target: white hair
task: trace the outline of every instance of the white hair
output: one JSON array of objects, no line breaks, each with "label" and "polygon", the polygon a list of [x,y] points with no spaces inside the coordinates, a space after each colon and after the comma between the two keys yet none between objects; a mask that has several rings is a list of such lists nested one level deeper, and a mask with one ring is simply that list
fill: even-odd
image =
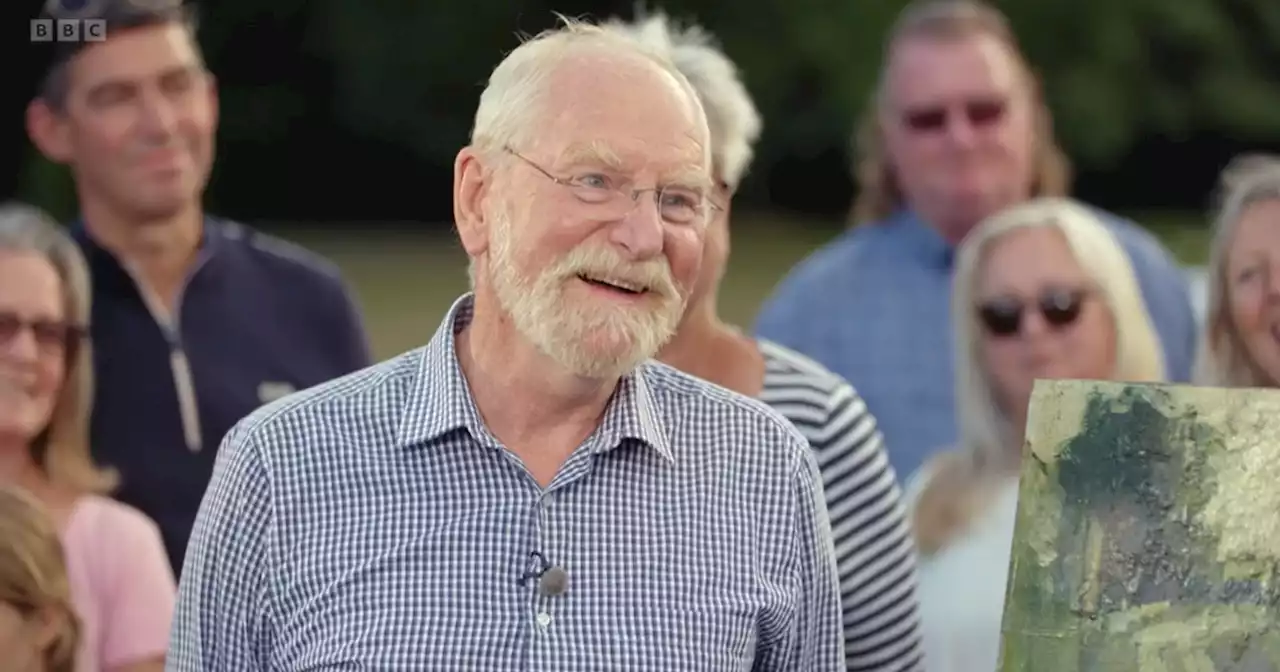
[{"label": "white hair", "polygon": [[508,147],[523,147],[531,143],[539,131],[537,120],[547,96],[551,93],[548,78],[566,58],[578,54],[582,48],[601,48],[607,51],[629,51],[647,58],[676,79],[696,107],[700,107],[696,92],[680,71],[665,54],[597,25],[559,15],[562,24],[559,28],[547,30],[525,41],[505,57],[493,71],[480,98],[471,137],[471,144],[482,152],[497,153]]},{"label": "white hair", "polygon": [[1262,387],[1271,385],[1260,373],[1248,355],[1228,312],[1229,303],[1227,273],[1227,259],[1241,219],[1247,210],[1257,203],[1274,200],[1280,201],[1280,157],[1260,154],[1251,154],[1235,158],[1224,170],[1220,179],[1219,201],[1213,220],[1214,229],[1207,275],[1207,312],[1197,362],[1196,381],[1202,384],[1225,387]]},{"label": "white hair", "polygon": [[1061,233],[1073,257],[1091,279],[1115,326],[1115,361],[1111,379],[1136,382],[1163,381],[1166,377],[1165,357],[1128,256],[1106,225],[1089,208],[1066,198],[1040,198],[1020,204],[986,219],[965,238],[958,251],[951,304],[955,353],[955,397],[960,447],[941,454],[921,470],[929,475],[913,511],[913,525],[922,553],[927,555],[943,548],[985,509],[993,480],[1018,469],[1016,448],[1021,441],[1006,410],[1001,407],[980,355],[981,327],[975,307],[977,281],[990,245],[1012,232],[1030,228],[1050,228]]},{"label": "white hair", "polygon": [[747,171],[753,157],[755,143],[762,133],[762,119],[740,76],[737,66],[718,48],[713,37],[701,27],[691,24],[681,27],[660,11],[650,14],[641,11],[631,24],[615,18],[605,24],[605,28],[633,39],[655,52],[665,55],[691,84],[707,115],[711,138],[713,164],[719,178],[731,188],[736,188]]}]

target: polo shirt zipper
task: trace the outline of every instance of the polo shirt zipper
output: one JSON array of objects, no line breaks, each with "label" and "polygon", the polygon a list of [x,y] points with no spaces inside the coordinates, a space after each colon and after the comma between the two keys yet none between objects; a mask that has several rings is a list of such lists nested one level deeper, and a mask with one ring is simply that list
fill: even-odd
[{"label": "polo shirt zipper", "polygon": [[188,275],[177,295],[172,313],[166,311],[161,301],[144,283],[140,282],[137,275],[130,273],[149,312],[163,332],[170,349],[170,366],[177,395],[184,437],[187,448],[193,453],[202,451],[202,432],[193,374],[183,343],[180,327],[182,301],[189,282],[203,265],[206,258],[202,256]]}]

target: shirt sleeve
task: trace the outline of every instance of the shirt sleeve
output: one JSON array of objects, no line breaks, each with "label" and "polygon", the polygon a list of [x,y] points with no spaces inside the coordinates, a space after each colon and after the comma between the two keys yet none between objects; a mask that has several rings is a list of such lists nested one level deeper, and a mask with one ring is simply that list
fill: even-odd
[{"label": "shirt sleeve", "polygon": [[251,432],[243,422],[230,431],[220,447],[213,475],[194,524],[183,569],[166,668],[167,672],[255,672],[269,669],[270,621],[267,587],[270,550],[268,540],[272,523],[271,498],[268,475]]},{"label": "shirt sleeve", "polygon": [[97,532],[100,538],[98,561],[92,566],[107,574],[101,584],[105,590],[101,618],[100,660],[105,669],[109,669],[162,658],[165,653],[173,615],[176,589],[175,581],[158,528],[153,522],[138,511],[120,506],[110,511],[111,518]]},{"label": "shirt sleeve", "polygon": [[888,459],[876,421],[856,392],[848,384],[841,384],[830,398],[826,424],[811,443],[820,470],[832,529],[840,583],[847,670],[886,672],[913,672],[923,669],[916,569],[916,555],[900,487]]},{"label": "shirt sleeve", "polygon": [[787,642],[766,650],[755,668],[756,672],[845,672],[839,584],[829,521],[823,499],[817,466],[806,444],[803,450],[803,457],[792,480],[795,503],[795,531],[794,552],[796,577],[795,606],[795,620]]}]

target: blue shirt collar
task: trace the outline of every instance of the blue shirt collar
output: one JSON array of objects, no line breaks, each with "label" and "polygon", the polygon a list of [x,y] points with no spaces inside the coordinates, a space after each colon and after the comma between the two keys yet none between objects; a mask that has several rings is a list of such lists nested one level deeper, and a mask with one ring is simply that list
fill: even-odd
[{"label": "blue shirt collar", "polygon": [[[484,426],[457,357],[456,336],[471,322],[475,297],[469,292],[455,302],[432,339],[422,351],[421,362],[403,411],[396,442],[404,448],[428,443],[458,429],[465,429],[477,441],[486,442],[490,436]],[[651,389],[643,374],[647,364],[622,377],[606,411],[600,427],[588,440],[591,452],[604,452],[617,446],[625,439],[634,439],[652,448],[668,461],[675,461],[667,433]]]},{"label": "blue shirt collar", "polygon": [[910,210],[901,209],[884,221],[893,230],[908,251],[919,259],[940,269],[950,270],[953,264],[955,249],[931,226]]}]

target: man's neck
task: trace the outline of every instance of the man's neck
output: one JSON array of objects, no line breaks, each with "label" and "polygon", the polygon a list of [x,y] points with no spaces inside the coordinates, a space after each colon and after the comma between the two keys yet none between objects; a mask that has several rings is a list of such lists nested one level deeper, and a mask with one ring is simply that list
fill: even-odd
[{"label": "man's neck", "polygon": [[457,338],[458,357],[478,409],[488,429],[509,448],[525,445],[559,442],[573,444],[566,447],[565,455],[589,436],[598,425],[617,386],[618,380],[590,380],[569,373],[522,338],[496,302],[477,291],[473,321]]},{"label": "man's neck", "polygon": [[87,232],[97,244],[110,252],[135,276],[135,280],[145,285],[145,290],[153,293],[171,310],[197,256],[203,234],[203,212],[197,203],[170,217],[144,222],[133,221],[106,207],[96,207],[88,200],[83,207],[84,226]]}]

